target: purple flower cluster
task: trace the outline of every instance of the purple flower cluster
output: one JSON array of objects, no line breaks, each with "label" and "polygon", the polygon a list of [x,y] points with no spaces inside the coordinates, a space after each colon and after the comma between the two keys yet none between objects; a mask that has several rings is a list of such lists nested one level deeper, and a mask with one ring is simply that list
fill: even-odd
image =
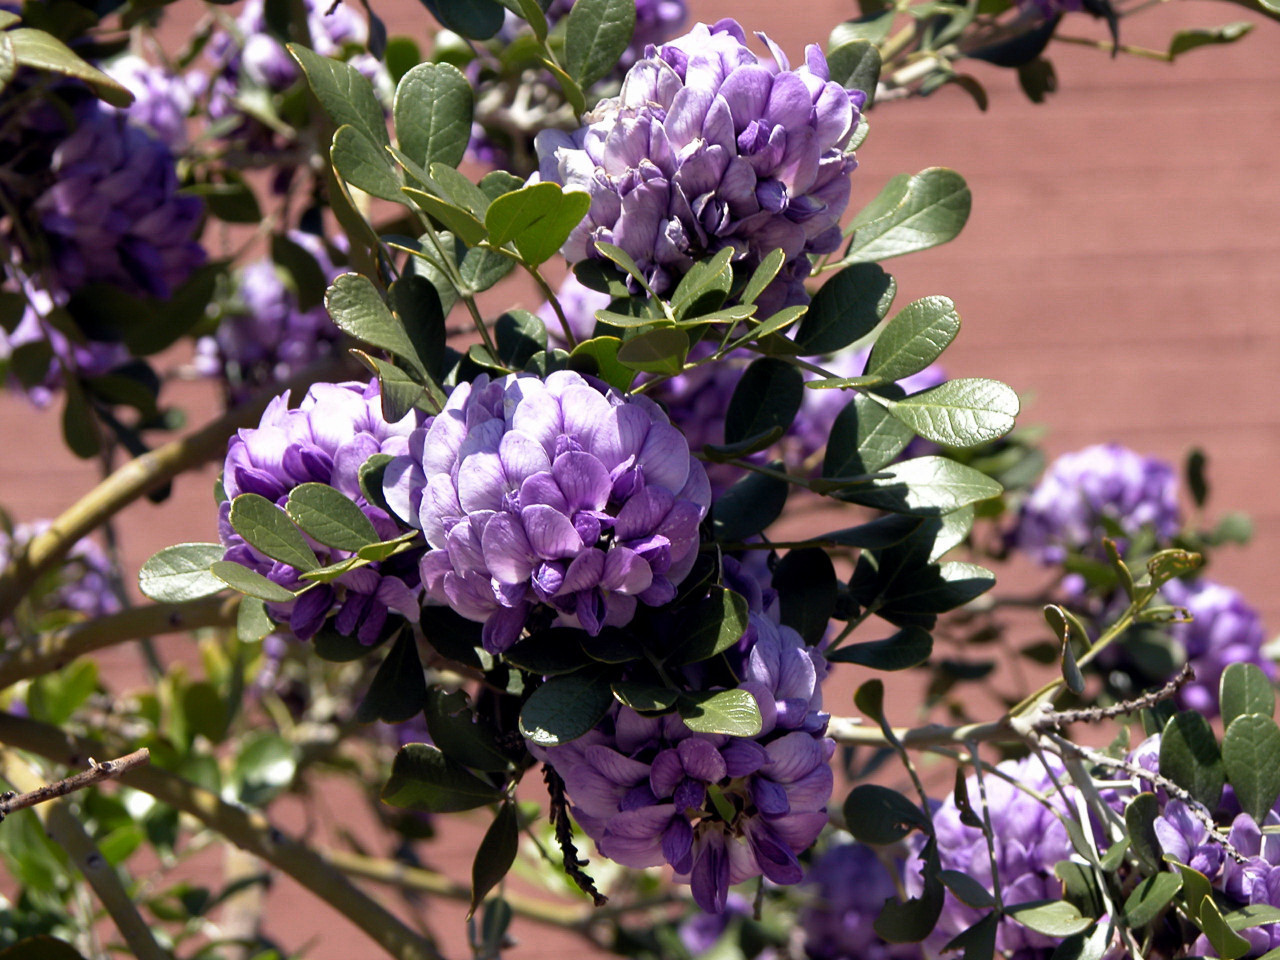
[{"label": "purple flower cluster", "polygon": [[[168,297],[206,257],[197,239],[204,208],[199,198],[180,194],[174,156],[169,147],[123,113],[91,99],[81,100],[66,114],[46,96],[25,109],[10,124],[17,141],[0,143],[0,186],[12,208],[26,212],[27,226],[9,225],[10,235],[3,237],[20,251],[18,259],[30,268],[48,266],[53,290],[68,293],[90,283],[106,283],[138,296]],[[31,249],[26,236],[38,230],[45,250]]]},{"label": "purple flower cluster", "polygon": [[113,78],[129,89],[136,99],[124,110],[130,120],[147,130],[177,152],[185,148],[188,142],[187,120],[193,109],[196,96],[203,85],[203,78],[196,74],[175,74],[133,55],[126,55],[111,62],[106,69]]},{"label": "purple flower cluster", "polygon": [[1105,532],[1104,519],[1116,524],[1130,537],[1149,527],[1162,542],[1176,535],[1181,523],[1175,470],[1169,463],[1140,455],[1116,444],[1097,445],[1059,457],[1049,468],[1023,506],[1013,538],[1014,545],[1047,565],[1059,563],[1072,551],[1098,555]]},{"label": "purple flower cluster", "polygon": [[704,469],[691,457],[684,437],[651,400],[625,396],[568,370],[547,376],[513,375],[491,381],[487,374],[456,388],[442,412],[410,438],[408,452],[389,463],[385,475],[386,501],[403,521],[422,530],[431,549],[422,560],[421,577],[428,598],[484,625],[483,643],[490,652],[502,652],[519,637],[535,605],[548,604],[567,623],[596,634],[606,625],[621,626],[630,621],[639,601],[655,606],[669,602],[696,559],[700,523],[710,505],[710,492]]},{"label": "purple flower cluster", "polygon": [[872,848],[860,843],[846,843],[831,848],[816,860],[809,873],[808,881],[816,886],[812,899],[799,920],[805,934],[805,953],[812,960],[906,960],[919,957],[919,947],[913,944],[888,944],[877,935],[873,925],[885,902],[898,896],[893,876]]},{"label": "purple flower cluster", "polygon": [[[741,688],[750,692],[760,708],[763,729],[755,739],[693,733],[679,716],[646,717],[616,704],[597,729],[576,741],[549,748],[530,743],[531,752],[555,768],[566,784],[576,820],[606,858],[636,868],[670,864],[680,882],[690,883],[695,901],[705,911],[718,914],[726,908],[729,886],[762,874],[776,884],[797,884],[804,876],[796,855],[810,847],[826,823],[826,806],[834,784],[829,762],[836,744],[824,735],[828,718],[822,711],[821,684],[828,668],[820,653],[765,611],[766,593],[758,585],[746,590],[751,610],[748,630],[729,654]],[[726,560],[726,579],[736,588],[746,575],[730,560]]]},{"label": "purple flower cluster", "polygon": [[1179,691],[1178,700],[1181,708],[1196,710],[1210,717],[1218,715],[1218,692],[1221,675],[1229,664],[1239,662],[1254,663],[1273,681],[1276,677],[1276,665],[1264,656],[1262,649],[1268,639],[1257,611],[1235,590],[1208,580],[1185,581],[1173,580],[1163,586],[1160,591],[1167,602],[1191,612],[1192,622],[1171,625],[1170,632],[1183,647],[1187,661],[1195,667],[1195,679]]},{"label": "purple flower cluster", "polygon": [[[1072,848],[1066,829],[1052,808],[1002,778],[987,775],[984,779],[993,832],[995,859],[1005,906],[1062,897],[1062,887],[1054,872],[1055,864],[1071,856]],[[942,868],[962,871],[993,891],[992,862],[983,830],[965,825],[953,796],[948,798],[932,813]],[[1000,922],[996,941],[998,953],[1030,960],[1048,956],[1059,941],[1032,931],[1007,918]],[[938,926],[923,943],[928,957],[938,957],[944,944],[979,920],[984,912],[966,905],[948,891]],[[1069,807],[1038,758],[1030,758],[1019,761],[1003,761],[997,768],[1018,783],[1048,796],[1059,814],[1069,814]],[[921,873],[908,863],[903,882],[909,895],[918,896],[922,888]],[[980,796],[976,775],[967,782],[968,794],[976,807]],[[916,847],[923,847],[923,840],[917,838]]]},{"label": "purple flower cluster", "polygon": [[[232,400],[238,400],[256,388],[283,381],[335,351],[342,335],[321,303],[306,311],[299,309],[297,294],[275,263],[264,258],[241,268],[236,278],[235,302],[214,333],[197,341],[195,364],[201,375],[228,378]],[[314,257],[328,281],[340,272],[330,260],[322,241],[314,235],[293,230],[287,236]]]},{"label": "purple flower cluster", "polygon": [[[71,610],[91,619],[119,612],[123,606],[114,584],[118,577],[115,567],[105,550],[94,539],[82,538],[71,549],[52,582],[34,598],[39,608],[45,610]],[[0,529],[0,569],[7,567],[17,553],[51,525],[51,521],[43,520],[15,526],[11,535]]]},{"label": "purple flower cluster", "polygon": [[[297,569],[266,557],[243,540],[230,526],[230,501],[242,493],[256,493],[282,506],[293,488],[309,481],[329,484],[353,500],[366,514],[379,534],[388,539],[401,534],[401,528],[381,509],[364,500],[357,481],[359,468],[373,454],[401,455],[409,449],[409,437],[421,420],[415,412],[395,423],[387,423],[382,416],[377,383],[315,384],[295,410],[288,407],[288,392],[270,402],[257,428],[240,430],[230,443],[221,480],[228,500],[221,504],[219,530],[227,559],[241,564],[294,591],[306,586]],[[274,620],[287,624],[294,635],[303,641],[315,636],[333,611],[336,631],[370,644],[378,638],[391,609],[416,622],[421,605],[414,563],[397,565],[391,573],[388,562],[352,569],[333,582],[316,584],[289,603],[268,605]],[[320,547],[316,554],[323,563],[335,563],[352,555],[348,552]]]},{"label": "purple flower cluster", "polygon": [[619,97],[596,108],[604,117],[572,134],[546,129],[536,138],[541,178],[591,193],[590,213],[570,236],[562,251],[571,262],[599,256],[595,242],[609,241],[629,253],[657,293],[669,293],[695,261],[728,246],[748,269],[774,249],[783,248],[788,260],[761,300],[762,312],[809,300],[802,283],[811,270],[808,255],[833,252],[842,241],[838,220],[847,206],[855,160],[845,149],[856,126],[865,96],[830,81],[826,59],[817,45],[807,47],[805,66],[793,71],[781,49],[762,36],[777,62],[762,61],[746,47],[746,35],[736,22],[725,19],[710,27],[699,23],[690,33],[652,50],[629,70]]}]

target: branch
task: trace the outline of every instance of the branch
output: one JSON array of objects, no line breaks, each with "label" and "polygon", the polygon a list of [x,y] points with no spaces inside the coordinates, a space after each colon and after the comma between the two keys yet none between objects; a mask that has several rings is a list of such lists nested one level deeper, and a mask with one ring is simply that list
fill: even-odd
[{"label": "branch", "polygon": [[0,691],[20,681],[57,670],[78,657],[117,644],[170,632],[233,625],[239,601],[238,597],[213,597],[182,603],[159,603],[130,608],[119,613],[63,627],[43,635],[35,643],[24,645],[0,660]]},{"label": "branch", "polygon": [[1029,726],[1035,731],[1059,730],[1066,725],[1077,722],[1096,722],[1134,713],[1157,704],[1172,697],[1184,686],[1195,678],[1195,670],[1190,662],[1184,664],[1179,674],[1159,689],[1145,693],[1133,699],[1121,701],[1109,706],[1058,711],[1046,708],[1042,716],[1029,721]]},{"label": "branch", "polygon": [[71,793],[124,774],[138,766],[149,763],[150,757],[149,750],[143,748],[116,760],[99,763],[89,758],[90,769],[81,772],[57,782],[32,788],[21,794],[7,792],[0,796],[0,821],[14,812],[56,799]]},{"label": "branch", "polygon": [[[955,726],[932,724],[914,728],[894,728],[894,734],[904,747],[923,748],[947,745],[963,745],[969,742],[1017,742],[1025,739],[1006,718],[1001,720]],[[830,717],[827,734],[841,745],[892,748],[893,745],[881,730],[863,724],[856,719],[843,717]]]},{"label": "branch", "polygon": [[142,455],[124,464],[54,520],[46,530],[34,538],[0,575],[0,621],[8,616],[39,577],[56,565],[78,541],[125,507],[168,482],[181,473],[223,456],[228,438],[238,429],[256,424],[269,401],[285,389],[305,389],[316,381],[339,375],[347,366],[344,357],[335,357],[314,365],[280,387],[272,388],[230,411],[193,433]]},{"label": "branch", "polygon": [[[218,796],[158,767],[142,766],[128,772],[121,781],[190,816],[243,849],[270,863],[348,918],[396,960],[444,960],[431,941],[416,932],[358,888],[329,862],[308,846],[284,834],[258,812],[227,803]],[[69,766],[79,766],[88,755],[105,752],[102,743],[75,736],[49,725],[0,711],[0,742]]]}]

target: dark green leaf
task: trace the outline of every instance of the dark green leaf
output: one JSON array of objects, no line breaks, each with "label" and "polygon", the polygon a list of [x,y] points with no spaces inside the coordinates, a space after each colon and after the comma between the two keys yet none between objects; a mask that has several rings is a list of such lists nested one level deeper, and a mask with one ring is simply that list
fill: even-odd
[{"label": "dark green leaf", "polygon": [[933,644],[931,635],[925,630],[917,626],[907,626],[885,640],[864,642],[841,647],[827,654],[826,659],[830,662],[841,662],[854,663],[874,669],[888,671],[901,670],[916,666],[924,662],[931,656]]},{"label": "dark green leaf", "polygon": [[371,723],[378,720],[388,723],[402,723],[423,711],[427,698],[427,687],[413,631],[403,630],[380,666],[364,698],[357,709],[355,717],[359,723]]},{"label": "dark green leaf", "polygon": [[366,515],[354,502],[334,488],[321,483],[306,483],[294,488],[290,493],[285,509],[289,517],[302,531],[321,544],[338,549],[354,551],[381,539]]},{"label": "dark green leaf", "polygon": [[217,560],[210,564],[210,572],[225,584],[242,593],[271,603],[285,603],[295,599],[294,593],[240,564],[231,561]]},{"label": "dark green leaf", "polygon": [[954,870],[941,870],[938,877],[948,889],[963,903],[975,909],[988,909],[994,906],[994,899],[992,893],[980,882],[967,874]]},{"label": "dark green leaf", "polygon": [[631,40],[636,21],[636,8],[634,0],[576,0],[567,19],[565,38],[565,67],[581,88],[585,89],[614,70]]},{"label": "dark green leaf", "polygon": [[905,461],[879,471],[885,477],[858,486],[845,489],[836,495],[840,499],[892,512],[923,516],[942,516],[967,505],[997,496],[1003,491],[1000,484],[978,471],[943,457],[927,456]]},{"label": "dark green leaf", "polygon": [[1261,926],[1268,926],[1280,923],[1280,908],[1264,903],[1257,903],[1244,906],[1225,914],[1223,918],[1231,929],[1236,932]]},{"label": "dark green leaf", "polygon": [[681,696],[679,692],[664,687],[630,681],[620,681],[612,684],[611,689],[615,699],[623,705],[644,714],[659,714],[669,712],[675,708]]},{"label": "dark green leaf", "polygon": [[875,845],[889,845],[902,840],[914,830],[930,831],[930,820],[920,808],[900,793],[877,784],[861,784],[853,789],[844,802],[843,811],[847,828],[858,841]]},{"label": "dark green leaf", "polygon": [[460,812],[502,800],[505,792],[491,785],[448,758],[437,747],[426,744],[408,744],[397,753],[390,776],[382,791],[382,799],[390,805],[438,813]]},{"label": "dark green leaf", "polygon": [[1271,682],[1256,664],[1238,662],[1227,665],[1220,679],[1220,709],[1224,728],[1228,729],[1237,717],[1249,714],[1255,714],[1271,717],[1275,711],[1275,691]]},{"label": "dark green leaf", "polygon": [[617,361],[624,366],[637,371],[673,375],[681,372],[690,347],[689,336],[683,329],[663,326],[624,340],[617,353]]},{"label": "dark green leaf", "polygon": [[494,334],[499,358],[512,369],[522,369],[535,354],[547,350],[547,329],[539,317],[525,310],[511,310],[500,316],[494,326]]},{"label": "dark green leaf", "polygon": [[513,864],[518,851],[519,839],[519,821],[517,807],[514,801],[509,800],[503,803],[477,849],[472,868],[472,894],[468,916],[472,915],[488,893],[503,879]]},{"label": "dark green leaf", "polygon": [[309,311],[322,303],[328,280],[316,259],[311,252],[285,234],[276,233],[271,235],[271,259],[287,273],[292,280],[299,311]]},{"label": "dark green leaf", "polygon": [[433,161],[456,166],[463,160],[471,135],[473,96],[470,85],[457,67],[444,63],[420,63],[403,76],[396,88],[393,111],[396,133],[401,149],[424,169],[428,169]]},{"label": "dark green leaf", "polygon": [[483,223],[475,214],[458,204],[418,189],[405,187],[404,192],[427,214],[467,244],[473,246],[485,239],[486,233]]},{"label": "dark green leaf", "polygon": [[335,131],[330,151],[330,156],[336,172],[349,184],[373,196],[395,203],[407,203],[402,190],[403,182],[399,171],[389,154],[363,132],[346,123]]},{"label": "dark green leaf", "polygon": [[395,515],[386,502],[383,490],[383,478],[388,463],[393,459],[390,455],[378,453],[371,456],[360,466],[358,482],[361,492],[368,503],[381,509],[391,515]]},{"label": "dark green leaf", "polygon": [[0,951],[0,960],[86,960],[81,954],[63,940],[44,934],[25,938]]},{"label": "dark green leaf", "polygon": [[615,337],[603,336],[580,342],[571,354],[570,366],[574,369],[580,369],[575,362],[585,358],[593,362],[594,369],[588,372],[620,390],[625,391],[629,390],[636,376],[635,371],[618,362],[617,356],[623,342]]},{"label": "dark green leaf", "polygon": [[1208,45],[1229,44],[1241,39],[1253,29],[1254,25],[1248,22],[1233,22],[1221,26],[1205,29],[1194,29],[1180,30],[1172,37],[1168,50],[1168,57],[1173,58],[1198,47]]},{"label": "dark green leaf", "polygon": [[858,476],[876,472],[890,463],[905,449],[915,435],[911,429],[866,395],[858,395],[846,405],[833,422],[823,463],[822,474],[824,478],[833,479]]},{"label": "dark green leaf", "polygon": [[503,658],[510,663],[537,676],[554,676],[573,672],[588,664],[591,660],[580,645],[580,630],[564,627],[553,627],[518,641],[503,653]]},{"label": "dark green leaf", "polygon": [[289,565],[302,572],[316,569],[320,564],[305,538],[283,510],[259,494],[246,493],[238,496],[232,501],[229,521],[233,529],[249,544],[267,557]]},{"label": "dark green leaf", "polygon": [[717,539],[723,542],[742,541],[764,530],[776,520],[784,508],[790,487],[786,481],[757,473],[751,473],[727,489],[712,506],[712,527]]},{"label": "dark green leaf", "polygon": [[[419,362],[433,380],[442,380],[446,372],[446,346],[445,313],[436,287],[426,277],[407,275],[392,283],[388,289],[390,304],[395,316],[400,322]],[[441,404],[446,398],[442,391],[433,385],[433,392]]]},{"label": "dark green leaf", "polygon": [[735,592],[721,587],[712,587],[709,596],[681,613],[678,646],[667,659],[672,664],[677,665],[697,662],[711,658],[736,643],[747,629],[749,612],[746,599]]},{"label": "dark green leaf", "polygon": [[1162,848],[1154,828],[1155,819],[1160,815],[1159,802],[1153,793],[1145,792],[1135,797],[1125,809],[1124,818],[1129,834],[1129,847],[1148,869],[1153,871],[1161,869],[1163,853]]},{"label": "dark green leaf", "polygon": [[706,691],[682,694],[677,705],[677,710],[688,728],[696,733],[713,734],[722,734],[739,737],[757,737],[762,729],[762,720],[757,702],[749,691],[738,689],[718,691]]},{"label": "dark green leaf", "polygon": [[1146,926],[1155,920],[1171,902],[1182,886],[1182,880],[1179,874],[1168,872],[1160,872],[1144,880],[1135,887],[1125,902],[1123,911],[1127,924],[1135,930]]},{"label": "dark green leaf", "polygon": [[885,401],[888,411],[925,439],[950,447],[969,448],[998,439],[1013,428],[1019,409],[1019,400],[1013,390],[1001,382],[982,378],[970,378],[950,381],[897,401]]},{"label": "dark green leaf", "polygon": [[299,44],[288,44],[288,50],[301,66],[312,90],[336,127],[349,124],[380,148],[389,144],[384,112],[370,81],[350,64],[322,56]]},{"label": "dark green leaf", "polygon": [[97,455],[101,449],[102,443],[101,431],[96,417],[86,398],[79,381],[73,377],[64,377],[63,388],[65,397],[62,415],[62,430],[64,439],[71,452],[81,459],[89,459]]},{"label": "dark green leaf", "polygon": [[420,0],[441,24],[448,29],[464,37],[476,40],[486,40],[495,35],[502,26],[504,19],[503,7],[493,0]]},{"label": "dark green leaf", "polygon": [[709,260],[696,262],[681,280],[670,299],[672,309],[677,319],[704,314],[720,309],[727,299],[733,283],[733,272],[730,261],[734,251],[732,247],[725,247]]},{"label": "dark green leaf", "polygon": [[945,889],[939,877],[940,865],[936,839],[929,838],[918,858],[921,863],[922,889],[919,897],[902,902],[892,900],[886,902],[874,925],[875,932],[884,939],[892,943],[905,943],[918,942],[926,938],[933,930],[941,913],[945,900]]},{"label": "dark green leaf", "polygon": [[389,352],[410,365],[415,373],[424,376],[426,371],[418,357],[418,353],[403,326],[396,318],[383,300],[377,289],[368,278],[356,273],[346,273],[336,278],[327,291],[326,302],[329,313],[339,328],[358,340]]},{"label": "dark green leaf", "polygon": [[1280,729],[1269,715],[1247,714],[1234,718],[1227,727],[1222,744],[1222,759],[1227,777],[1241,806],[1258,824],[1262,824],[1280,796]]},{"label": "dark green leaf", "polygon": [[725,442],[732,444],[779,427],[785,431],[792,423],[804,397],[804,383],[802,374],[798,368],[781,360],[767,357],[754,360],[743,373],[734,390],[725,417]]},{"label": "dark green leaf", "polygon": [[1063,860],[1054,865],[1054,873],[1063,883],[1064,899],[1073,904],[1085,915],[1095,919],[1101,917],[1107,910],[1107,900],[1100,882],[1096,868],[1089,864],[1068,860]]},{"label": "dark green leaf", "polygon": [[1201,449],[1197,448],[1190,451],[1186,460],[1185,469],[1188,488],[1197,507],[1202,507],[1207,503],[1209,488],[1207,476],[1207,457]]},{"label": "dark green leaf", "polygon": [[584,672],[551,678],[537,689],[524,704],[520,713],[519,726],[522,733],[535,743],[545,746],[555,746],[575,740],[593,729],[611,706],[613,697],[608,683],[594,672]]},{"label": "dark green leaf", "polygon": [[786,259],[785,251],[779,248],[773,250],[763,258],[744,288],[739,298],[742,303],[753,304],[775,278],[780,271]]},{"label": "dark green leaf", "polygon": [[1147,569],[1153,585],[1158,586],[1172,579],[1185,576],[1197,570],[1203,563],[1203,558],[1200,554],[1180,549],[1166,549],[1160,551],[1147,560]]},{"label": "dark green leaf", "polygon": [[139,588],[143,595],[158,602],[185,602],[212,595],[224,589],[227,585],[209,572],[210,564],[222,558],[226,548],[219,544],[209,543],[184,543],[168,547],[150,557],[142,566],[138,574]]},{"label": "dark green leaf", "polygon": [[841,263],[867,263],[922,250],[947,242],[959,234],[969,216],[972,198],[968,186],[959,174],[946,168],[929,168],[908,179],[893,182],[854,219],[852,240]]},{"label": "dark green leaf", "polygon": [[881,68],[881,55],[878,47],[869,40],[859,39],[849,41],[830,51],[828,58],[831,79],[848,89],[861,90],[867,95],[867,106],[873,104]]},{"label": "dark green leaf", "polygon": [[781,622],[797,630],[808,645],[815,645],[823,639],[836,606],[838,582],[833,564],[825,550],[818,548],[791,549],[782,559],[774,570],[772,584],[779,595]]},{"label": "dark green leaf", "polygon": [[[963,949],[960,960],[991,960],[995,956],[996,940],[999,929],[999,916],[995,913],[989,913],[946,943],[943,948],[944,954]],[[944,875],[953,872],[941,871]]]},{"label": "dark green leaf", "polygon": [[1249,941],[1232,931],[1223,918],[1221,912],[1212,898],[1206,898],[1201,905],[1199,924],[1217,955],[1224,960],[1235,960],[1246,955],[1252,949]]},{"label": "dark green leaf", "polygon": [[962,323],[949,298],[934,296],[912,302],[889,321],[875,342],[866,365],[866,375],[878,377],[885,382],[894,382],[921,371],[934,362],[954,339]]},{"label": "dark green leaf", "polygon": [[893,623],[893,614],[940,614],[957,608],[981,595],[994,586],[996,576],[984,567],[966,562],[949,562],[938,565],[931,564],[917,569],[912,577],[896,579],[885,592],[882,606],[878,613]]},{"label": "dark green leaf", "polygon": [[867,335],[884,318],[892,304],[896,291],[896,281],[875,263],[862,263],[843,269],[824,284],[815,295],[794,336],[799,352],[806,355],[834,353]]},{"label": "dark green leaf", "polygon": [[1211,810],[1216,808],[1220,799],[1226,776],[1224,765],[1214,733],[1208,722],[1201,714],[1191,711],[1182,711],[1171,718],[1165,726],[1160,744],[1159,767],[1160,773],[1188,791],[1197,800]]},{"label": "dark green leaf", "polygon": [[479,721],[474,715],[464,691],[446,693],[436,687],[428,690],[424,716],[431,741],[451,758],[471,768],[482,771],[500,773],[511,768],[511,759],[498,743],[495,732],[489,724]]}]

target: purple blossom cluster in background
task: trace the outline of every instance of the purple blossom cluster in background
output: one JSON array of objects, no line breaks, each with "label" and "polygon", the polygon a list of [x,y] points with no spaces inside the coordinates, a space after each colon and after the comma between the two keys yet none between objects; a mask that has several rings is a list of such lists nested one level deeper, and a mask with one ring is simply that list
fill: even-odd
[{"label": "purple blossom cluster in background", "polygon": [[[45,592],[34,598],[39,610],[70,610],[91,619],[119,612],[123,606],[117,587],[118,573],[108,554],[97,541],[86,537],[76,542]],[[51,521],[41,520],[14,526],[11,535],[0,529],[0,569],[6,567],[34,538],[49,528]]]},{"label": "purple blossom cluster in background", "polygon": [[711,914],[725,911],[730,886],[760,875],[777,884],[797,884],[804,876],[796,856],[812,844],[824,826],[834,779],[829,764],[835,745],[825,734],[828,716],[822,712],[821,683],[828,669],[824,658],[791,628],[777,624],[772,591],[747,582],[749,575],[731,559],[725,559],[725,582],[747,595],[751,612],[747,632],[728,653],[735,674],[759,705],[763,728],[756,738],[693,733],[678,715],[647,717],[616,704],[596,730],[577,740],[553,748],[530,743],[531,752],[552,765],[565,781],[576,820],[606,858],[635,868],[670,864],[679,882],[690,882],[695,903]]},{"label": "purple blossom cluster in background", "polygon": [[[1002,762],[996,767],[1014,782],[1048,797],[1050,806],[1005,779],[987,773],[984,780],[1003,904],[1009,906],[1041,900],[1062,898],[1062,883],[1054,874],[1055,864],[1072,856],[1072,846],[1059,815],[1072,815],[1071,808],[1038,757]],[[992,860],[983,830],[963,824],[960,810],[952,795],[932,813],[942,868],[964,872],[992,891]],[[1001,954],[1027,960],[1046,960],[1060,941],[1035,932],[1007,918],[1000,921],[995,945]],[[937,926],[923,944],[927,957],[940,957],[943,946],[980,919],[984,911],[965,905],[949,891]],[[919,896],[923,883],[915,860],[905,864],[904,881],[909,896]],[[980,791],[976,776],[968,777],[967,794],[980,815]],[[923,847],[923,840],[917,837],[916,848]]]},{"label": "purple blossom cluster in background", "polygon": [[638,602],[654,606],[669,602],[696,559],[700,524],[710,505],[710,491],[704,469],[691,457],[684,437],[651,400],[625,396],[568,370],[541,379],[527,374],[492,380],[486,375],[455,388],[442,412],[410,438],[408,452],[389,463],[384,477],[387,502],[403,521],[423,531],[431,550],[423,557],[421,575],[427,597],[483,624],[485,649],[499,653],[519,637],[535,605],[548,604],[567,624],[580,626],[595,636],[605,625],[622,626],[631,620]]},{"label": "purple blossom cluster in background", "polygon": [[[257,428],[240,430],[230,443],[221,481],[227,498],[220,506],[219,529],[227,560],[236,562],[293,591],[308,585],[295,568],[267,557],[245,542],[230,526],[231,500],[243,493],[256,493],[283,507],[291,490],[307,481],[331,485],[359,505],[381,537],[391,539],[402,531],[392,518],[362,497],[358,479],[359,468],[374,454],[401,455],[409,449],[409,437],[421,420],[416,412],[391,425],[383,419],[377,382],[313,385],[297,409],[288,408],[288,392],[270,402]],[[371,644],[379,637],[391,609],[416,623],[420,604],[415,562],[397,559],[350,570],[331,583],[318,583],[289,603],[267,605],[274,620],[287,624],[294,635],[304,641],[314,636],[336,610],[332,624],[338,632]],[[320,547],[318,555],[322,563],[335,563],[351,556],[350,552]]]},{"label": "purple blossom cluster in background", "polygon": [[[232,401],[238,401],[257,388],[284,381],[319,360],[334,354],[343,336],[321,302],[306,310],[300,309],[297,293],[275,262],[264,258],[242,268],[236,276],[233,305],[214,333],[196,342],[195,366],[203,376],[226,377]],[[341,271],[332,264],[322,240],[314,235],[292,230],[287,237],[314,257],[328,282]]]},{"label": "purple blossom cluster in background", "polygon": [[1220,678],[1228,665],[1235,662],[1251,663],[1259,667],[1269,679],[1276,680],[1276,666],[1263,652],[1267,637],[1259,614],[1237,591],[1212,581],[1202,579],[1193,581],[1171,580],[1160,589],[1164,598],[1172,606],[1185,608],[1192,616],[1191,622],[1171,624],[1170,633],[1182,646],[1187,661],[1195,668],[1195,679],[1181,688],[1177,695],[1181,708],[1196,710],[1210,717],[1217,715]]},{"label": "purple blossom cluster in background", "polygon": [[893,875],[871,847],[860,843],[843,843],[829,849],[815,861],[806,880],[814,886],[809,903],[800,917],[800,926],[804,929],[804,951],[811,960],[909,960],[920,957],[920,948],[914,944],[888,944],[877,935],[873,925],[886,901],[898,897]]},{"label": "purple blossom cluster in background", "polygon": [[175,74],[134,55],[126,55],[112,61],[106,69],[109,75],[129,89],[135,99],[124,111],[132,122],[142,127],[169,146],[175,152],[183,150],[189,143],[187,123],[205,79],[197,73]]},{"label": "purple blossom cluster in background", "polygon": [[572,134],[546,129],[536,138],[541,178],[592,194],[590,213],[571,234],[562,251],[571,263],[598,256],[596,241],[612,242],[630,254],[657,293],[669,293],[695,261],[728,246],[748,269],[774,249],[783,249],[787,258],[782,271],[760,299],[762,316],[785,305],[808,302],[803,282],[811,270],[808,255],[834,252],[841,240],[839,220],[848,203],[854,159],[845,149],[857,124],[865,96],[830,81],[825,57],[816,45],[807,47],[805,65],[793,71],[781,49],[764,37],[776,62],[763,61],[746,47],[746,35],[735,21],[723,20],[711,27],[699,23],[690,33],[654,49],[629,70],[619,97],[596,108],[604,117]]},{"label": "purple blossom cluster in background", "polygon": [[1012,538],[1014,546],[1047,565],[1058,564],[1071,553],[1101,555],[1101,540],[1108,534],[1103,520],[1113,522],[1129,537],[1148,527],[1160,541],[1169,541],[1180,529],[1181,515],[1178,503],[1176,474],[1172,465],[1157,459],[1144,457],[1116,444],[1103,444],[1061,456],[1052,463],[1023,506]]}]

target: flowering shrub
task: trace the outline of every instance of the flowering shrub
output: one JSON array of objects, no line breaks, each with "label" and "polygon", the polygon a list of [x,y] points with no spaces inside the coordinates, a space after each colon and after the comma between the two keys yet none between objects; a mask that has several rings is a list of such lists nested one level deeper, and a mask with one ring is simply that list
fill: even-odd
[{"label": "flowering shrub", "polygon": [[[0,547],[0,774],[0,852],[15,900],[0,902],[0,957],[282,960],[255,893],[269,874],[233,860],[216,889],[195,888],[171,868],[210,843],[230,842],[327,902],[398,960],[441,960],[437,940],[349,880],[355,877],[470,903],[469,947],[484,960],[513,949],[511,918],[557,924],[618,955],[849,958],[1267,957],[1280,936],[1280,731],[1266,630],[1244,597],[1201,572],[1218,548],[1248,539],[1238,516],[1206,528],[1205,458],[1189,457],[1184,493],[1173,465],[1109,444],[1043,463],[1012,388],[987,377],[948,378],[942,354],[961,331],[956,304],[940,295],[902,303],[882,261],[949,242],[964,227],[973,197],[959,173],[934,166],[851,201],[873,109],[953,85],[986,100],[965,59],[1012,68],[1033,100],[1053,89],[1045,48],[1063,21],[1086,14],[1108,21],[1115,53],[1123,11],[1104,1],[869,8],[792,65],[777,43],[731,19],[695,24],[679,0],[423,0],[439,26],[429,59],[365,5],[249,2],[234,15],[211,6],[182,51],[163,49],[164,4],[45,5],[0,8],[0,327],[5,379],[41,406],[60,401],[67,445],[107,471],[101,484],[52,522],[6,528]],[[141,566],[135,606],[114,561],[119,512],[209,462],[222,462],[207,520],[217,540],[168,546]],[[370,797],[383,843],[357,845],[344,808],[331,850],[273,825],[275,797],[325,794],[340,775]],[[155,446],[182,418],[160,402],[168,382],[193,371],[216,385],[227,410],[182,438]],[[485,810],[468,886],[436,871],[428,842],[455,815]],[[151,686],[120,695],[83,654],[136,640]],[[1027,597],[992,592],[997,566],[1025,555],[1045,585]],[[608,908],[579,914],[506,887],[508,873]],[[1226,27],[1175,36],[1164,59],[1247,32]],[[518,270],[545,301],[533,314],[501,285]],[[199,655],[171,660],[151,638],[176,631]],[[854,719],[830,684],[855,676]],[[906,669],[925,682],[891,689],[877,675]],[[1030,607],[1044,615],[1038,637],[1009,612]]]}]

